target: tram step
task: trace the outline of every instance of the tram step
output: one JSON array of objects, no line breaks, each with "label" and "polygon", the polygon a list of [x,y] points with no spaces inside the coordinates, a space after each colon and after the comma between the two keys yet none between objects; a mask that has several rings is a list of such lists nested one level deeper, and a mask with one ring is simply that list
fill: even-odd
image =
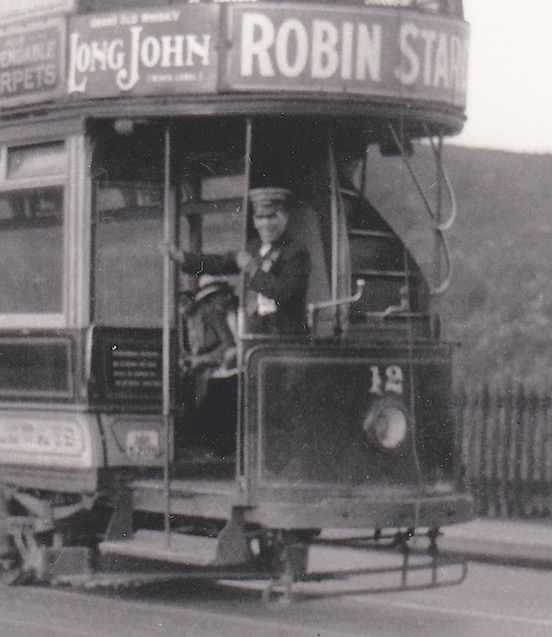
[{"label": "tram step", "polygon": [[214,563],[217,555],[217,539],[215,538],[171,533],[169,537],[164,531],[138,530],[131,539],[116,541],[110,541],[102,542],[99,547],[102,554],[116,555],[161,562],[168,562],[185,566],[206,566]]}]

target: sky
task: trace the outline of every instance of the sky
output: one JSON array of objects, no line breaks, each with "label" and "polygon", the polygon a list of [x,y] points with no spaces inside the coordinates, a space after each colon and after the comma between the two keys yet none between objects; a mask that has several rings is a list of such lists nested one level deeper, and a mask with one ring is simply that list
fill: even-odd
[{"label": "sky", "polygon": [[453,139],[453,143],[482,148],[491,148],[521,152],[552,153],[552,0],[464,0],[465,19],[471,24],[468,82],[467,122],[461,134]]}]

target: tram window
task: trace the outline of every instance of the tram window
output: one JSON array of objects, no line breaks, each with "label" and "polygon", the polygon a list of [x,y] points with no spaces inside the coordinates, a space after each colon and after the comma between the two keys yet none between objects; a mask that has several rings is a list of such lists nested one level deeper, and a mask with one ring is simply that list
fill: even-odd
[{"label": "tram window", "polygon": [[96,191],[96,225],[94,267],[94,321],[100,325],[120,325],[138,327],[153,327],[161,324],[162,312],[162,254],[160,248],[163,234],[163,191],[161,186],[136,182],[118,182],[98,185]]},{"label": "tram window", "polygon": [[2,257],[2,277],[0,277],[0,313],[58,313],[62,311],[63,253],[63,187],[54,187],[23,190],[0,193],[0,253]]},{"label": "tram window", "polygon": [[243,197],[246,190],[246,182],[243,156],[234,153],[216,152],[199,153],[187,159],[183,171],[187,175],[200,175],[197,181],[186,178],[182,181],[180,207],[182,218],[188,222],[180,224],[180,244],[190,249],[212,254],[239,250],[244,244],[245,227],[242,212]]},{"label": "tram window", "polygon": [[196,203],[183,208],[184,215],[187,220],[187,224],[181,224],[181,231],[180,244],[189,249],[196,249],[209,254],[223,253],[240,249],[243,245],[244,237],[244,224],[241,209],[241,200]]},{"label": "tram window", "polygon": [[44,188],[5,193],[0,193],[0,227],[5,228],[25,225],[27,221],[39,225],[39,220],[54,220],[58,221],[62,218],[63,204],[63,196],[61,186],[52,188]]},{"label": "tram window", "polygon": [[202,180],[201,187],[201,199],[204,201],[210,201],[234,199],[238,199],[242,197],[246,186],[245,181],[245,174],[237,175],[209,177]]},{"label": "tram window", "polygon": [[60,142],[21,147],[8,148],[7,171],[7,179],[19,179],[33,177],[40,177],[63,174],[66,164],[65,160],[66,156],[65,144]]},{"label": "tram window", "polygon": [[97,189],[97,209],[101,219],[113,218],[120,214],[134,217],[146,215],[150,213],[157,216],[163,207],[162,192],[161,188],[147,184],[110,183]]}]

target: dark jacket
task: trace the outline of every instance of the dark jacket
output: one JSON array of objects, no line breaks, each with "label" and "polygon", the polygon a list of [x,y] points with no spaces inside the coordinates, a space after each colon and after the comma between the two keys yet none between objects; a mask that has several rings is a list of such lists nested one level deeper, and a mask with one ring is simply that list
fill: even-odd
[{"label": "dark jacket", "polygon": [[[269,252],[262,258],[259,252],[262,244],[259,238],[248,241],[247,250],[255,259],[258,267],[254,275],[246,275],[245,286],[246,331],[250,333],[273,334],[298,334],[305,333],[307,328],[306,313],[306,294],[310,270],[310,258],[307,249],[286,234],[272,245]],[[184,271],[189,272],[214,274],[235,274],[240,272],[236,259],[237,254],[233,252],[217,255],[205,255],[187,252],[184,256],[181,266]],[[263,316],[259,314],[258,293],[275,302],[275,311]]]}]

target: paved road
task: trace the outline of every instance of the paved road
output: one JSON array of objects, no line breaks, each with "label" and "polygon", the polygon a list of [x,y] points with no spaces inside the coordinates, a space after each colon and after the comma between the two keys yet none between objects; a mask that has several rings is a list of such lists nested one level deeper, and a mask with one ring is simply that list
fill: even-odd
[{"label": "paved road", "polygon": [[[490,565],[472,564],[467,580],[460,586],[421,591],[375,594],[363,593],[370,585],[361,579],[352,586],[335,583],[327,584],[322,594],[293,604],[275,603],[267,606],[262,604],[258,587],[253,584],[228,586],[187,582],[131,591],[85,593],[73,590],[26,587],[0,587],[0,637],[293,637],[520,637],[550,637],[552,633],[552,608],[550,593],[550,573],[546,571]],[[351,595],[339,595],[349,586]],[[321,591],[319,586],[310,588],[310,593]]]}]

